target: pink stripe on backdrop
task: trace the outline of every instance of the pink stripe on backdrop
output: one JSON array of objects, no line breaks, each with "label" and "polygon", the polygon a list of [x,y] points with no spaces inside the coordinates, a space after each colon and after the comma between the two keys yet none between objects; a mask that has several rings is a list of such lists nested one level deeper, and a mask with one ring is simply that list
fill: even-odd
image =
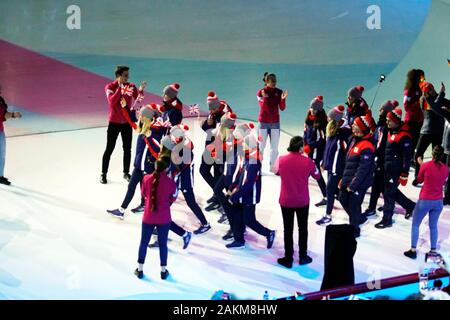
[{"label": "pink stripe on backdrop", "polygon": [[[32,51],[0,39],[0,63],[2,92],[8,103],[39,114],[67,121],[78,123],[83,126],[101,125],[107,123],[108,108],[104,88],[111,79],[92,73]],[[161,102],[161,97],[146,91],[144,103]],[[183,112],[185,116],[189,116],[189,112],[185,106]]]}]

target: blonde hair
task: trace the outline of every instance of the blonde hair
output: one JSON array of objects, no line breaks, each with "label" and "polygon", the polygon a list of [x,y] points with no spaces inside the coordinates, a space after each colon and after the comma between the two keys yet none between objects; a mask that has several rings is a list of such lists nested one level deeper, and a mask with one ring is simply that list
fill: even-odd
[{"label": "blonde hair", "polygon": [[139,120],[137,127],[137,129],[136,129],[139,134],[145,134],[150,132],[151,131],[151,127],[153,123],[153,119],[143,118],[141,117]]},{"label": "blonde hair", "polygon": [[337,135],[339,127],[339,122],[334,120],[332,120],[327,124],[326,129],[326,136],[328,137],[332,137],[336,135]]}]

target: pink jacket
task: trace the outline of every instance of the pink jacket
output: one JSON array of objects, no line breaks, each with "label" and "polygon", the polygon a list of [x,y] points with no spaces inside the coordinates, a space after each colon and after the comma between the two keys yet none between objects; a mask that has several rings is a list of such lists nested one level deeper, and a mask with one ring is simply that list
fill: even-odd
[{"label": "pink jacket", "polygon": [[424,182],[419,195],[419,200],[443,200],[443,187],[449,174],[449,169],[447,165],[443,164],[437,164],[433,161],[429,161],[421,164],[417,180],[420,183]]},{"label": "pink jacket", "polygon": [[310,200],[309,195],[308,180],[311,175],[316,180],[320,178],[320,171],[315,165],[312,159],[304,154],[295,152],[291,152],[278,158],[274,167],[275,173],[281,177],[281,186],[279,202],[282,207],[295,208],[304,207],[308,205]]},{"label": "pink jacket", "polygon": [[144,176],[142,184],[142,195],[145,200],[145,208],[143,218],[143,222],[147,224],[152,224],[161,225],[170,223],[172,221],[170,207],[176,198],[175,194],[177,187],[174,181],[170,178],[165,173],[161,173],[156,194],[157,200],[156,205],[156,209],[153,213],[151,210],[151,200],[152,186],[154,178],[154,174]]}]

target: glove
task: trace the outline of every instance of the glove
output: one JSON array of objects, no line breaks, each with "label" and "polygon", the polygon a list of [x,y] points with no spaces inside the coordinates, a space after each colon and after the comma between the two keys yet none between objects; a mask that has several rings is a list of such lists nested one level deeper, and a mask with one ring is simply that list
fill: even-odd
[{"label": "glove", "polygon": [[401,186],[406,186],[406,185],[408,181],[408,174],[404,173],[403,172],[400,176],[399,180],[399,184],[403,185]]},{"label": "glove", "polygon": [[307,155],[308,154],[311,152],[311,149],[309,145],[305,145],[304,147],[304,151]]}]

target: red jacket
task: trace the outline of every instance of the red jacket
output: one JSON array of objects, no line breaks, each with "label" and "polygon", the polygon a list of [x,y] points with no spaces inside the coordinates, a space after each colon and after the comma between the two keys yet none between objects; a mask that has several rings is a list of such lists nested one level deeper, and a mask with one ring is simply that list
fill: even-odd
[{"label": "red jacket", "polygon": [[422,123],[424,119],[424,116],[420,106],[420,98],[422,94],[423,93],[419,91],[415,92],[411,92],[405,89],[404,94],[404,107],[406,112],[404,121],[407,123],[410,122],[418,123]]},{"label": "red jacket", "polygon": [[154,176],[154,174],[144,176],[142,184],[142,195],[145,200],[145,208],[143,218],[143,223],[161,225],[170,223],[172,221],[170,207],[176,198],[175,194],[177,189],[175,182],[164,173],[161,173],[156,194],[157,201],[156,202],[156,211],[151,210],[152,205],[151,200],[152,187]]},{"label": "red jacket", "polygon": [[[260,111],[258,119],[259,123],[279,123],[280,121],[279,110],[285,110],[286,106],[285,99],[281,99],[282,91],[278,88],[272,88],[267,86],[257,92],[257,96],[260,107]],[[264,97],[262,92],[264,89]]]},{"label": "red jacket", "polygon": [[137,87],[132,83],[125,83],[122,88],[119,87],[117,79],[105,86],[105,91],[109,106],[109,122],[122,124],[127,123],[127,121],[122,112],[122,107],[120,103],[121,98],[124,96],[128,107],[132,106],[133,100],[137,98],[139,94],[142,94],[142,91],[139,91]]}]

